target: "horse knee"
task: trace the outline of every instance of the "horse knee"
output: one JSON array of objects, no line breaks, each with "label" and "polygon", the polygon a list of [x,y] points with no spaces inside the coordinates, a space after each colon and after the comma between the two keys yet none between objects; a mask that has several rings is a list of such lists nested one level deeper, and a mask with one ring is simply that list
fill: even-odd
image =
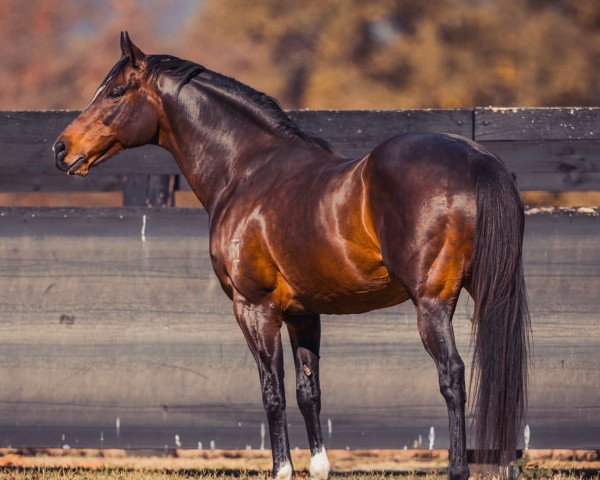
[{"label": "horse knee", "polygon": [[264,409],[268,415],[277,414],[285,410],[286,406],[286,402],[283,381],[283,375],[270,372],[264,372],[261,376],[262,397]]},{"label": "horse knee", "polygon": [[319,389],[309,388],[303,388],[301,387],[297,389],[296,395],[298,406],[302,414],[305,416],[312,413],[320,413],[321,405],[321,395]]},{"label": "horse knee", "polygon": [[439,368],[439,380],[440,392],[447,402],[452,404],[457,402],[464,403],[465,399],[464,374],[465,369],[463,361],[459,359],[451,362],[447,365],[441,366]]},{"label": "horse knee", "polygon": [[285,411],[286,405],[285,398],[281,395],[266,395],[263,399],[263,405],[266,412],[268,416],[275,416],[280,414]]},{"label": "horse knee", "polygon": [[463,405],[466,403],[466,399],[465,395],[464,388],[456,386],[455,387],[445,386],[440,386],[440,391],[445,400],[448,405],[454,409],[458,405]]}]

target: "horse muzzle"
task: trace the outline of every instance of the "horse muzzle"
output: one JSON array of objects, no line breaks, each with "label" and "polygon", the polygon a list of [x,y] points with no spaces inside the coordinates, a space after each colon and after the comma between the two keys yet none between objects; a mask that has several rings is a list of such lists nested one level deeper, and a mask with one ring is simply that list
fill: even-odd
[{"label": "horse muzzle", "polygon": [[76,174],[77,170],[85,163],[86,158],[84,155],[80,155],[75,161],[71,163],[67,163],[65,160],[67,156],[68,152],[68,147],[66,143],[61,139],[54,144],[53,149],[55,160],[55,164],[58,169],[72,175]]}]

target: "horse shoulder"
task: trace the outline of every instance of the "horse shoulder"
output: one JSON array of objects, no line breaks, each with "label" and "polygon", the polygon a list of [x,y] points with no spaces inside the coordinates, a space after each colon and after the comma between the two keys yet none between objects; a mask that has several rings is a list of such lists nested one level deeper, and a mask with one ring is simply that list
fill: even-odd
[{"label": "horse shoulder", "polygon": [[241,202],[230,208],[226,215],[222,215],[211,230],[210,249],[213,267],[225,291],[235,291],[252,303],[263,303],[267,301],[276,306],[285,309],[293,297],[291,289],[279,271],[269,248],[267,238],[267,220],[259,207],[249,208]]}]

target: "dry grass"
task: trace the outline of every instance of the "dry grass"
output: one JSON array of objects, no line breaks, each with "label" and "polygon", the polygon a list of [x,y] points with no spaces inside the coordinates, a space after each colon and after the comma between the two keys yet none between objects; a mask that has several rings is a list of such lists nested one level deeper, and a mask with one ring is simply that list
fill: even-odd
[{"label": "dry grass", "polygon": [[[36,469],[14,471],[0,469],[0,480],[120,480],[186,480],[190,479],[207,480],[231,480],[235,479],[248,480],[271,480],[270,476],[263,474],[236,472],[227,473],[213,472],[203,473],[199,472],[189,473],[165,472],[153,472],[114,470],[97,471],[62,469],[49,471]],[[374,474],[340,475],[332,475],[330,479],[359,480],[382,480],[400,477],[391,474],[379,473]],[[437,474],[433,475],[418,475],[407,474],[400,478],[408,480],[445,480],[445,476]],[[296,478],[309,479],[305,473],[299,473]]]},{"label": "dry grass", "polygon": [[[42,469],[0,469],[0,480],[186,480],[190,479],[205,480],[231,480],[235,479],[248,480],[270,480],[270,475],[240,472],[209,472],[205,473],[199,472],[173,472],[169,471],[161,472],[133,471],[117,469],[97,470],[75,469],[54,469],[50,470]],[[384,480],[389,479],[416,480],[445,480],[447,476],[440,474],[395,474],[378,472],[374,473],[346,474],[332,475],[329,479],[350,480]],[[522,476],[521,478],[525,478],[561,480],[582,480],[582,475],[560,473],[556,474],[538,474]],[[296,476],[300,479],[309,479],[308,475],[302,471]],[[483,480],[500,480],[495,476],[487,476]],[[596,480],[600,480],[600,475],[586,478]]]},{"label": "dry grass", "polygon": [[[270,452],[261,450],[211,450],[133,451],[113,449],[75,449],[71,450],[55,449],[0,449],[0,480],[84,480],[140,480],[229,479],[268,480],[271,463]],[[448,462],[448,450],[348,450],[332,449],[328,452],[335,474],[330,478],[349,480],[379,480],[395,478],[405,480],[442,480],[446,478],[444,472]],[[558,480],[581,480],[584,472],[586,479],[600,480],[600,458],[597,450],[554,449],[550,450],[527,450],[527,456],[517,461],[522,470],[521,478],[525,480],[551,479]],[[308,450],[292,450],[293,463],[298,471],[297,479],[308,479],[307,470],[310,458]],[[472,473],[498,472],[497,467],[481,465],[470,465]],[[499,478],[488,473],[483,479],[495,480]]]}]

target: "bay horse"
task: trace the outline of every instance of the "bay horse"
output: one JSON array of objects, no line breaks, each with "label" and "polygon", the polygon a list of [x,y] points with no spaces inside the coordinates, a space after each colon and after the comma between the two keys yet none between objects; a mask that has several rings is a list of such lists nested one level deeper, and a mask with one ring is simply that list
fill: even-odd
[{"label": "bay horse", "polygon": [[298,128],[271,97],[195,63],[167,55],[146,55],[121,32],[121,58],[107,75],[87,107],[62,131],[53,147],[56,166],[71,175],[83,175],[121,150],[151,143],[169,150],[210,217],[210,259],[223,290],[233,302],[233,312],[257,365],[270,434],[274,478],[288,479],[293,476],[286,422],[281,326],[287,326],[295,361],[297,403],[305,421],[311,454],[310,473],[314,479],[326,479],[330,471],[320,421],[321,397],[319,379],[320,314],[361,313],[411,300],[415,307],[420,337],[437,368],[441,393],[447,404],[450,436],[449,478],[468,478],[465,424],[465,368],[455,344],[452,320],[460,290],[464,287],[474,299],[473,333],[474,353],[471,389],[478,451],[493,452],[503,465],[513,458],[526,401],[528,316],[522,261],[524,210],[513,176],[498,158],[473,141],[455,135],[424,133],[401,134],[385,141],[361,159],[348,159],[333,150],[327,142]]}]

